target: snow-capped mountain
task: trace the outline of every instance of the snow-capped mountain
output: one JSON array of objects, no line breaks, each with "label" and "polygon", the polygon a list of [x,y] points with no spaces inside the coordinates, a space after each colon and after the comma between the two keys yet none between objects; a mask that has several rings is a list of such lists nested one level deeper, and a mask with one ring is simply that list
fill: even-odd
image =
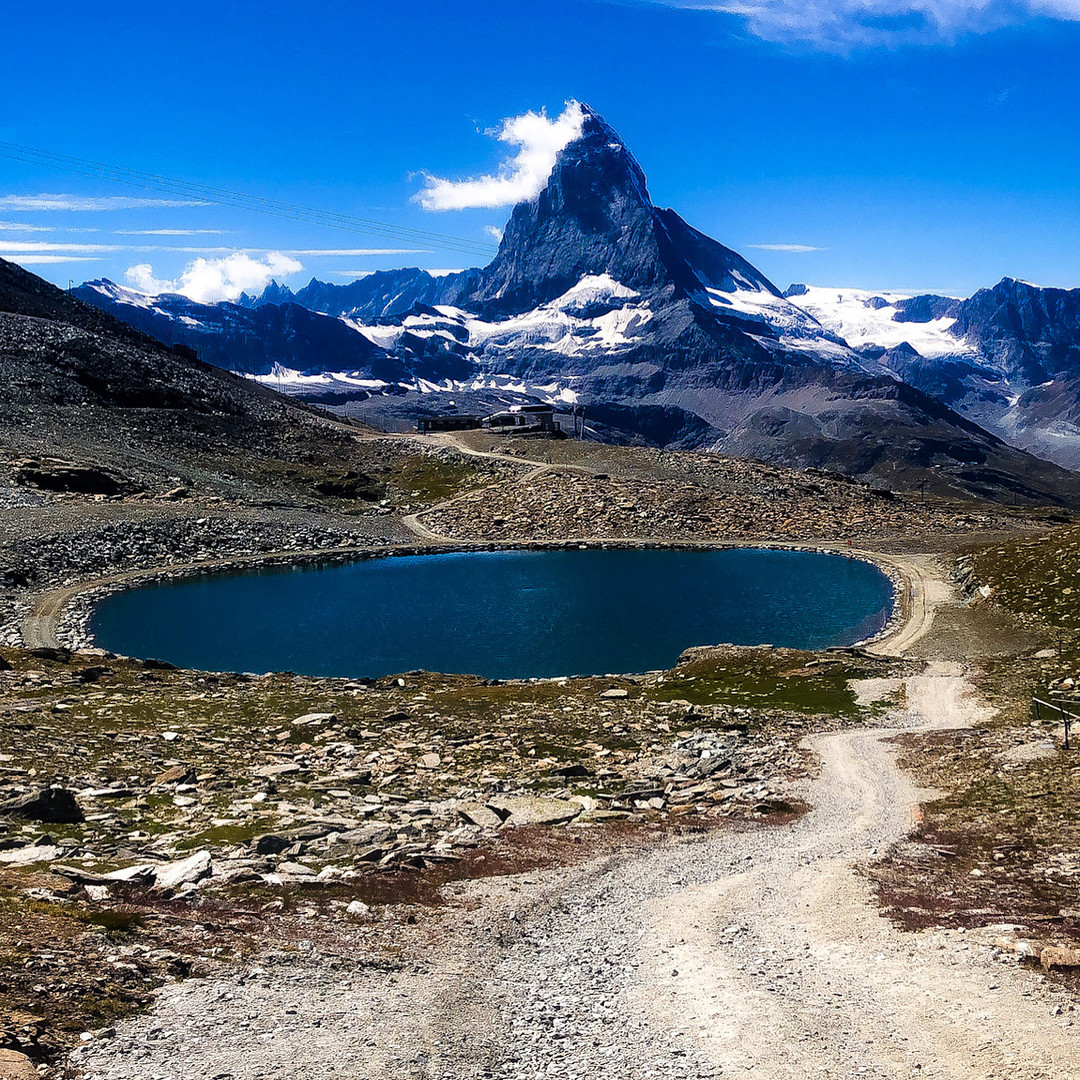
[{"label": "snow-capped mountain", "polygon": [[[595,113],[585,108],[582,135],[561,150],[543,192],[513,209],[496,256],[488,266],[438,278],[418,269],[381,272],[342,287],[313,281],[284,304],[281,287],[245,304],[195,305],[178,297],[144,297],[106,282],[89,282],[78,295],[167,340],[192,344],[206,359],[309,396],[364,395],[379,391],[504,390],[616,409],[625,431],[664,431],[691,432],[695,444],[789,464],[822,466],[860,474],[875,473],[891,484],[917,482],[927,474],[940,486],[972,492],[1007,484],[1019,491],[1040,486],[1043,467],[890,372],[886,348],[844,341],[844,322],[788,297],[739,254],[689,226],[675,211],[653,206],[642,170],[616,133]],[[937,323],[955,317],[935,313],[926,334],[945,332]]]},{"label": "snow-capped mountain", "polygon": [[784,293],[869,359],[875,360],[906,382],[938,398],[1010,442],[1071,468],[1080,465],[1080,290],[1047,288],[1007,277],[992,288],[982,289],[967,299],[924,294],[919,296],[795,285]]}]

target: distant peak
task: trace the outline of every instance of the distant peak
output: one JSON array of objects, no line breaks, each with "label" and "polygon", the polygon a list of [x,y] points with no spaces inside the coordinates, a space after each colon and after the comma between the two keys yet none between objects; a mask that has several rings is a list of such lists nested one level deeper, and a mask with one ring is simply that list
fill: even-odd
[{"label": "distant peak", "polygon": [[1012,289],[1020,288],[1025,289],[1033,289],[1039,291],[1044,291],[1049,287],[1011,276],[1004,276],[995,288],[999,289],[1003,288]]}]

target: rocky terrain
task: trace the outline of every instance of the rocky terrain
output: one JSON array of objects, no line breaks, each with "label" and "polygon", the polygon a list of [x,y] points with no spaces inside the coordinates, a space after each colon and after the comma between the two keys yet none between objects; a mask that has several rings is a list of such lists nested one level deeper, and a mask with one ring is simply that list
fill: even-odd
[{"label": "rocky terrain", "polygon": [[949,503],[933,497],[900,496],[822,473],[795,473],[744,460],[687,454],[668,466],[680,479],[565,471],[556,465],[530,476],[458,498],[421,514],[417,520],[435,533],[455,539],[524,542],[543,539],[661,539],[670,541],[827,540],[897,536],[910,529],[944,535],[1015,527],[1021,519],[1004,508]]},{"label": "rocky terrain", "polygon": [[400,903],[453,878],[483,875],[531,858],[551,859],[535,829],[570,829],[575,839],[625,823],[665,828],[792,815],[790,787],[812,764],[797,744],[804,731],[857,722],[864,713],[846,684],[851,675],[896,671],[896,664],[851,652],[821,659],[785,650],[698,650],[671,672],[611,680],[585,679],[509,684],[417,673],[371,681],[201,674],[99,654],[8,650],[0,663],[0,890],[11,916],[0,944],[8,956],[0,996],[8,1010],[7,1041],[41,1058],[138,1002],[162,979],[202,969],[224,950],[248,952],[252,932],[280,941],[337,933],[351,920],[371,924],[406,918]]},{"label": "rocky terrain", "polygon": [[[438,477],[439,461],[422,468],[416,452],[396,454],[393,444],[372,444],[367,428],[338,421],[198,359],[186,347],[168,348],[7,262],[0,260],[0,484],[87,495],[177,498],[193,493],[249,503],[296,505],[331,511],[363,510],[385,496],[387,485],[403,495],[412,479],[419,494],[443,494],[451,476]],[[474,463],[467,472],[483,474],[487,466]]]},{"label": "rocky terrain", "polygon": [[[31,607],[57,590],[77,599],[59,619],[63,638],[78,646],[83,584],[139,571],[177,572],[230,560],[354,555],[417,547],[415,524],[460,543],[569,542],[586,535],[647,540],[844,540],[901,548],[966,544],[995,534],[1006,566],[1014,545],[1047,544],[1067,562],[1071,529],[1037,539],[1061,512],[946,503],[927,495],[893,497],[845,478],[699,454],[476,435],[460,441],[349,437],[374,498],[332,497],[313,510],[299,494],[272,508],[185,491],[160,498],[51,491],[24,473],[3,489],[5,533],[0,539],[4,635],[0,666],[0,900],[7,915],[0,937],[4,1046],[53,1069],[68,1048],[87,1042],[78,1058],[91,1069],[120,1019],[193,974],[230,979],[272,960],[284,986],[298,969],[329,993],[345,967],[370,988],[426,962],[432,943],[488,922],[520,874],[549,873],[557,896],[567,880],[553,869],[622,854],[635,861],[643,848],[794,820],[803,810],[801,785],[817,768],[802,739],[815,732],[860,729],[902,700],[897,681],[916,667],[856,652],[810,654],[774,649],[693,650],[671,671],[605,678],[504,683],[416,672],[371,681],[189,672],[95,652],[21,648]],[[882,897],[897,908],[921,906],[909,891],[925,872],[927,844],[920,841],[906,864],[897,852]],[[552,1008],[524,1011],[506,1005],[543,1048]],[[1001,884],[975,860],[961,863],[968,889]],[[174,1045],[162,1029],[141,1037],[139,1055]],[[977,894],[964,894],[962,926],[976,922]],[[1062,915],[1052,940],[1065,941],[1072,925]],[[469,890],[489,878],[492,901]],[[229,1031],[242,1045],[250,1018]]]},{"label": "rocky terrain", "polygon": [[[451,891],[464,908],[457,923],[440,919],[399,936],[403,962],[387,971],[318,939],[273,952],[239,971],[164,989],[153,1015],[96,1035],[71,1057],[92,1078],[131,1080],[150,1071],[166,1080],[224,1072],[240,1080],[291,1075],[296,1070],[375,1077],[454,1078],[621,1075],[639,1080],[659,1076],[690,1080],[767,1068],[779,1076],[919,1075],[1068,1080],[1080,1058],[1072,997],[1047,974],[1072,951],[1057,945],[1040,950],[1046,973],[1012,949],[1018,927],[998,925],[904,933],[876,914],[860,867],[909,831],[916,788],[894,765],[884,731],[859,727],[813,739],[822,774],[805,789],[813,807],[805,816],[767,828],[712,830],[631,848],[617,843],[575,865],[573,876],[537,869]],[[886,709],[889,728],[953,729],[980,712],[956,666],[933,664],[924,672],[857,685],[873,697],[885,682],[897,686],[906,705]]]}]

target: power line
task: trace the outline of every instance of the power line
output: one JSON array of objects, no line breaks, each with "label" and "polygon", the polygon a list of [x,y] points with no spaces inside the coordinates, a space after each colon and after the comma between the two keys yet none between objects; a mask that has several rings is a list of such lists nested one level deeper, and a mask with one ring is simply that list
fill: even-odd
[{"label": "power line", "polygon": [[88,176],[112,183],[231,206],[285,219],[300,221],[348,232],[379,236],[409,244],[425,244],[443,250],[488,259],[493,255],[493,247],[481,242],[315,208],[162,175],[134,170],[0,140],[0,156],[69,173]]}]

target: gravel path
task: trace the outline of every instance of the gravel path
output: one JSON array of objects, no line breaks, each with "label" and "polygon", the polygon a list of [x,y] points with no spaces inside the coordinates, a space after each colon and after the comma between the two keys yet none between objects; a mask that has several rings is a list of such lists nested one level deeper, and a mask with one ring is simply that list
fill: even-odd
[{"label": "gravel path", "polygon": [[[302,1076],[457,1080],[461,1078],[613,1077],[625,1080],[755,1075],[783,1080],[808,1077],[1053,1078],[1080,1076],[1080,1029],[1054,1010],[1053,990],[961,932],[900,933],[874,911],[867,886],[854,867],[908,832],[919,794],[894,765],[889,729],[816,736],[823,771],[808,793],[815,809],[791,826],[675,841],[566,872],[490,881],[472,886],[483,903],[417,964],[394,974],[353,969],[330,957],[284,958],[231,978],[167,987],[153,1015],[125,1024],[116,1038],[96,1040],[77,1054],[90,1077],[177,1080],[198,1077],[243,1080]],[[978,716],[960,667],[940,664],[907,682],[908,711],[897,726],[911,728],[953,727]]]}]

